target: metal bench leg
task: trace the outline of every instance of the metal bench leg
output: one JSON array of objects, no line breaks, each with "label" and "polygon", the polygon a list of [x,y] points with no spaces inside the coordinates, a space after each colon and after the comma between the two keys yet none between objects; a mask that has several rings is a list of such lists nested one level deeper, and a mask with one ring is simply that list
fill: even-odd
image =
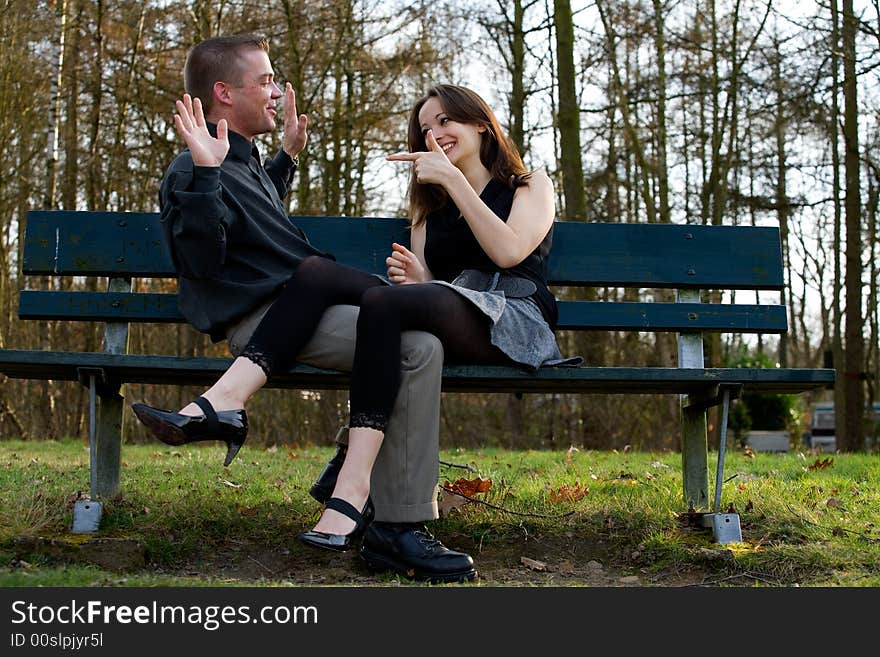
[{"label": "metal bench leg", "polygon": [[724,480],[724,462],[726,451],[727,427],[731,397],[731,386],[722,384],[721,388],[722,396],[722,418],[720,428],[720,433],[718,459],[716,470],[716,475],[713,513],[705,514],[702,519],[703,526],[712,528],[715,539],[719,544],[724,544],[736,542],[742,542],[742,536],[739,515],[732,510],[726,513],[721,511],[721,493]]},{"label": "metal bench leg", "polygon": [[726,444],[728,417],[730,401],[730,390],[725,386],[722,393],[723,397],[722,402],[722,419],[720,429],[719,452],[716,473],[715,491],[713,509],[716,513],[720,511],[721,497],[721,489],[723,481],[724,460],[726,451]]},{"label": "metal bench leg", "polygon": [[115,496],[119,492],[121,459],[122,425],[124,398],[118,395],[117,397],[102,397],[100,401],[100,408],[97,416],[96,439],[97,437],[95,480],[93,484],[93,494],[99,497],[107,498]]},{"label": "metal bench leg", "polygon": [[97,450],[96,429],[96,375],[93,371],[88,376],[89,404],[89,443],[90,465],[90,499],[84,500],[77,500],[74,504],[72,533],[93,533],[98,531],[102,514],[102,504],[94,499],[96,495],[98,475],[96,454]]},{"label": "metal bench leg", "polygon": [[78,368],[78,378],[89,390],[90,418],[90,454],[91,462],[90,473],[91,497],[114,497],[119,491],[122,435],[122,423],[124,398],[121,394],[125,386],[110,380],[101,368]]},{"label": "metal bench leg", "polygon": [[[707,423],[705,407],[694,407],[687,395],[681,395],[681,445],[684,500],[689,510],[704,508],[708,505],[708,454]],[[678,338],[678,365],[682,368],[704,368],[703,338],[701,332],[681,332]],[[700,290],[677,290],[675,301],[687,303],[701,303]]]},{"label": "metal bench leg", "polygon": [[681,418],[682,458],[684,501],[689,509],[699,509],[708,507],[708,448],[706,412],[704,408],[684,405],[681,410]]}]

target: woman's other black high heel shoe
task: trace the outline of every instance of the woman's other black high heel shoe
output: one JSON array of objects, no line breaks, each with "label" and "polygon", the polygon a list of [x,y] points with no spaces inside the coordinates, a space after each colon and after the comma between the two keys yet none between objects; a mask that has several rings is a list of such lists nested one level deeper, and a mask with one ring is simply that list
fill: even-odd
[{"label": "woman's other black high heel shoe", "polygon": [[355,528],[347,534],[341,535],[322,532],[311,530],[298,535],[298,539],[306,545],[336,552],[344,552],[354,547],[363,536],[375,515],[375,510],[372,500],[368,497],[363,510],[359,512],[354,506],[340,498],[332,497],[326,501],[326,508],[336,511],[356,522]]},{"label": "woman's other black high heel shoe", "polygon": [[310,496],[320,503],[325,504],[330,497],[335,488],[339,473],[343,465],[347,452],[347,445],[343,444],[338,444],[337,451],[331,459],[325,466],[318,478],[312,485],[309,490]]},{"label": "woman's other black high heel shoe", "polygon": [[170,411],[159,409],[140,403],[132,404],[132,409],[140,421],[160,440],[168,445],[177,446],[196,441],[221,440],[227,443],[227,453],[223,466],[228,466],[237,454],[246,439],[248,431],[247,415],[244,409],[231,410],[216,412],[208,400],[203,397],[199,397],[193,401],[204,411],[204,416],[190,416]]}]

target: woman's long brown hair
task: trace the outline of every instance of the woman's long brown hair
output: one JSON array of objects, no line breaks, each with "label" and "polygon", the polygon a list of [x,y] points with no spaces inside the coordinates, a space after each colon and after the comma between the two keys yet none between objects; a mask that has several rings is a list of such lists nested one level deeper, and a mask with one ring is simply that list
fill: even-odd
[{"label": "woman's long brown hair", "polygon": [[[408,131],[408,145],[410,152],[428,151],[419,119],[419,113],[423,105],[431,98],[437,98],[447,117],[456,122],[481,126],[486,129],[481,134],[480,161],[490,171],[492,179],[512,188],[526,185],[530,176],[515,145],[503,131],[490,107],[479,95],[467,88],[448,84],[440,84],[430,88],[424,96],[417,101],[411,113]],[[449,196],[440,185],[418,183],[413,175],[409,183],[410,213],[413,227],[422,224],[430,212],[445,205]]]}]

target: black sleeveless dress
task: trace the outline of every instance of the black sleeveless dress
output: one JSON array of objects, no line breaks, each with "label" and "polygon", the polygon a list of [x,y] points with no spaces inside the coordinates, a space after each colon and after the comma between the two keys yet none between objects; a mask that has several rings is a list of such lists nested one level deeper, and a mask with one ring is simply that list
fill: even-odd
[{"label": "black sleeveless dress", "polygon": [[[557,320],[556,300],[546,283],[546,260],[552,244],[552,227],[539,246],[524,261],[509,269],[500,269],[485,253],[456,206],[451,201],[447,206],[428,215],[426,222],[425,261],[435,278],[430,283],[449,287],[470,302],[489,318],[491,342],[516,363],[535,369],[543,365],[573,365],[581,362],[581,358],[565,359],[561,356],[552,328]],[[534,284],[534,292],[527,296],[509,298],[497,283],[498,277],[486,276],[492,282],[483,289],[476,290],[455,283],[466,270],[526,279]],[[505,222],[509,216],[515,190],[491,179],[480,195],[481,200]]]}]

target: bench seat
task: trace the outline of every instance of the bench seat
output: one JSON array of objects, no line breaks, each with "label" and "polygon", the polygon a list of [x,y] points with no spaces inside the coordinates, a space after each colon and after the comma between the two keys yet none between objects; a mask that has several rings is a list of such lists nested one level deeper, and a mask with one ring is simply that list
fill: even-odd
[{"label": "bench seat", "polygon": [[[761,292],[779,293],[785,289],[779,230],[773,227],[556,222],[547,280],[560,298],[558,331],[676,332],[678,367],[650,367],[635,362],[623,367],[559,367],[530,372],[517,367],[448,365],[443,370],[444,392],[631,394],[671,394],[680,396],[683,498],[688,508],[699,509],[708,505],[707,408],[721,404],[726,419],[730,400],[745,389],[777,393],[798,393],[832,387],[835,370],[810,368],[707,368],[703,358],[703,336],[707,333],[784,334],[788,327],[785,305],[761,299]],[[71,277],[76,283],[63,289],[24,289],[19,296],[20,319],[105,323],[104,352],[92,353],[19,349],[0,350],[0,372],[13,378],[79,381],[90,388],[92,496],[108,496],[118,492],[126,383],[209,386],[227,368],[232,359],[127,353],[131,323],[183,323],[177,306],[175,272],[164,242],[157,213],[30,211],[24,237],[22,272],[25,276]],[[382,275],[392,241],[408,244],[407,221],[394,218],[291,216],[318,248],[334,253],[340,262]],[[304,389],[346,389],[349,374],[299,365],[269,380],[268,387]],[[107,277],[106,292],[76,289],[86,277]],[[610,300],[576,299],[584,288],[608,288]],[[147,292],[134,291],[133,279],[169,279]],[[629,288],[627,296],[613,292],[614,288]]]},{"label": "bench seat", "polygon": [[[823,388],[833,381],[826,370],[800,369],[617,367],[549,367],[533,372],[518,367],[494,366],[446,365],[443,372],[443,390],[449,392],[568,393],[621,394],[702,394],[721,383],[745,385],[754,390],[788,394]],[[190,385],[211,386],[233,361],[227,358],[191,358],[174,356],[18,350],[0,350],[0,371],[12,378],[82,381],[81,370],[101,370],[106,383],[128,383]],[[268,387],[300,389],[348,389],[348,373],[297,364],[286,373],[273,376]]]}]

